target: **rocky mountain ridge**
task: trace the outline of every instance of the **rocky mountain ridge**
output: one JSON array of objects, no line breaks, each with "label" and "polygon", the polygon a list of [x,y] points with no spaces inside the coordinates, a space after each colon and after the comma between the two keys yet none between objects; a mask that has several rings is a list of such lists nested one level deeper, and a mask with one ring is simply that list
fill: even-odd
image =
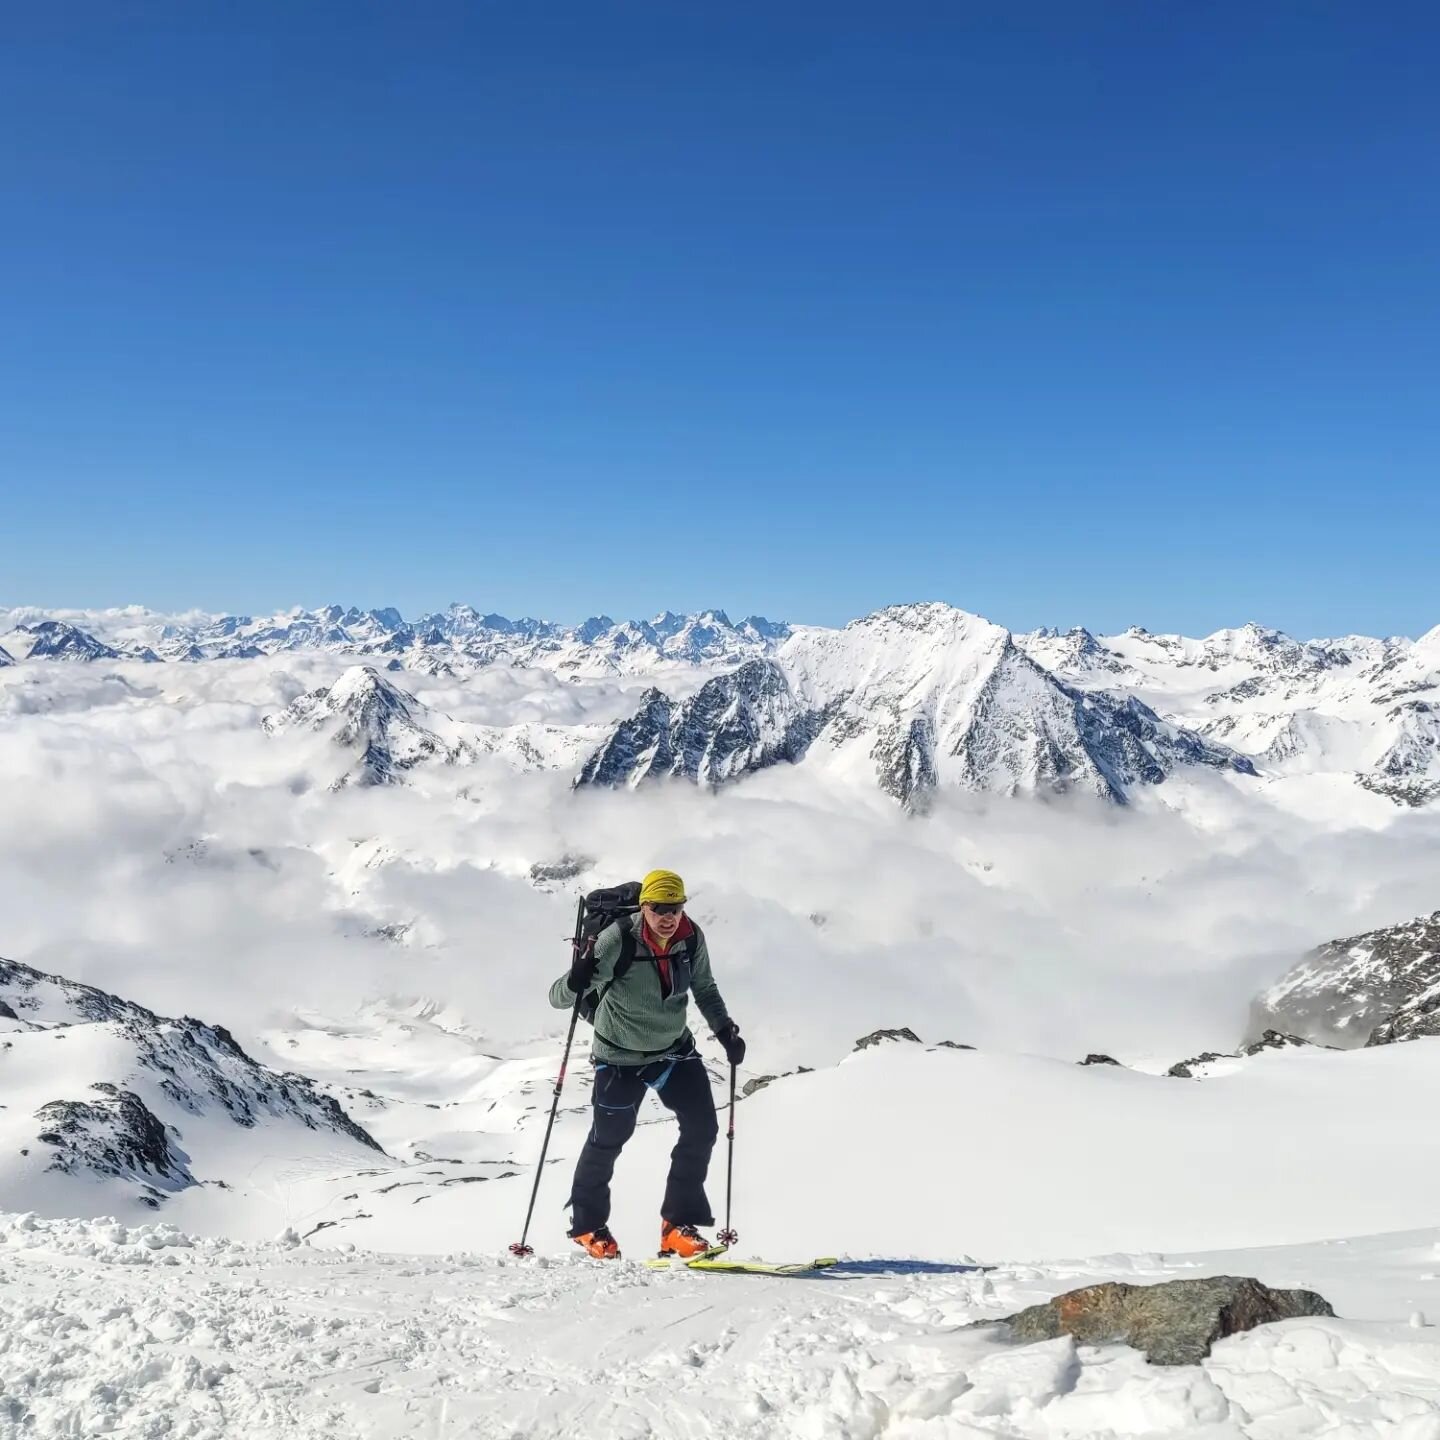
[{"label": "rocky mountain ridge", "polygon": [[717,786],[783,761],[843,774],[869,773],[882,790],[913,809],[942,787],[1001,794],[1079,789],[1122,804],[1137,784],[1159,784],[1180,765],[1204,765],[1254,775],[1249,761],[1164,721],[1141,702],[1069,687],[1026,655],[1003,628],[945,605],[892,606],[834,632],[813,627],[798,629],[768,659],[757,659],[710,681],[683,703],[653,688],[585,764],[577,785],[631,786],[664,775]]},{"label": "rocky mountain ridge", "polygon": [[118,1182],[121,1193],[153,1209],[175,1192],[220,1177],[211,1172],[199,1151],[236,1148],[234,1140],[219,1147],[196,1146],[197,1132],[254,1133],[254,1141],[238,1145],[259,1159],[288,1133],[306,1148],[322,1133],[339,1147],[384,1154],[374,1139],[304,1075],[276,1072],[250,1058],[225,1028],[188,1017],[173,1019],[100,989],[0,958],[0,1138],[11,1156],[18,1153],[27,1169],[63,1181]]},{"label": "rocky mountain ridge", "polygon": [[1169,721],[1248,756],[1270,775],[1302,784],[1307,776],[1339,773],[1396,805],[1419,806],[1440,797],[1440,626],[1415,640],[1356,636],[1300,642],[1274,629],[1251,624],[1196,640],[1132,628],[1118,636],[1096,638],[1083,631],[1039,631],[1017,638],[1017,645],[1068,683],[1084,690],[1120,690],[1135,696]]},{"label": "rocky mountain ridge", "polygon": [[1440,1033],[1440,910],[1431,915],[1323,944],[1310,952],[1256,998],[1252,1006],[1252,1030],[1270,1027],[1285,1030],[1314,1042],[1352,1048],[1418,1038]]}]

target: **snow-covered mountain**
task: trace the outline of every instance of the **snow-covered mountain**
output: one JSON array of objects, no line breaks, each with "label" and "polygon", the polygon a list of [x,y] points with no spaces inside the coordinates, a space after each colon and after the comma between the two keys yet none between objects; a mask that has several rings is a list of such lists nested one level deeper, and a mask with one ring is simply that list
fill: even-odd
[{"label": "snow-covered mountain", "polygon": [[1006,794],[1076,788],[1122,803],[1133,785],[1159,783],[1179,765],[1199,764],[1253,775],[1251,762],[1161,719],[1141,702],[1068,686],[1023,653],[1005,629],[947,605],[894,606],[838,630],[799,629],[768,660],[756,660],[709,682],[682,704],[653,688],[586,763],[578,784],[629,785],[664,774],[715,785],[784,761],[809,764],[839,776],[865,775],[905,805],[915,806],[939,786]]},{"label": "snow-covered mountain", "polygon": [[32,630],[49,627],[35,658],[107,659],[148,658],[182,661],[237,659],[315,651],[358,656],[398,656],[417,667],[507,665],[532,666],[583,676],[627,675],[668,666],[726,666],[769,651],[789,635],[789,626],[752,615],[735,625],[721,609],[683,615],[667,611],[649,621],[616,621],[602,614],[570,627],[528,617],[515,620],[461,603],[408,621],[393,607],[364,610],[336,605],[261,618],[229,615],[167,619],[132,610],[93,613],[92,629],[109,636],[108,642],[64,620],[43,619],[36,626],[29,611],[12,612],[16,634],[30,651]]},{"label": "snow-covered mountain", "polygon": [[1134,627],[1120,635],[1096,638],[1083,631],[1042,631],[1019,637],[1017,643],[1035,659],[1078,688],[1123,690],[1141,699],[1163,717],[1250,757],[1264,773],[1284,779],[1336,774],[1398,804],[1421,805],[1440,795],[1440,626],[1415,641],[1352,636],[1301,642],[1273,629],[1250,624],[1198,639],[1156,634]]},{"label": "snow-covered mountain", "polygon": [[317,688],[298,697],[282,711],[263,717],[264,730],[279,738],[296,732],[320,738],[355,758],[331,784],[331,788],[398,784],[422,766],[462,767],[473,765],[481,756],[493,756],[514,770],[540,770],[573,766],[594,741],[600,728],[590,723],[565,727],[527,720],[504,726],[467,725],[430,707],[390,677],[405,670],[393,659],[387,674],[368,664],[349,667],[329,686]]},{"label": "snow-covered mountain", "polygon": [[630,784],[643,775],[669,774],[715,784],[787,759],[830,774],[871,778],[909,806],[938,786],[1002,792],[1071,787],[1117,797],[1189,764],[1260,773],[1270,799],[1335,808],[1359,790],[1396,806],[1422,806],[1440,798],[1440,626],[1417,640],[1355,636],[1303,641],[1252,623],[1197,639],[1132,629],[1100,637],[1083,628],[1016,635],[944,604],[898,605],[839,629],[779,624],[753,615],[735,624],[720,610],[618,622],[603,613],[571,627],[456,605],[408,620],[397,609],[330,606],[267,617],[195,615],[165,617],[135,608],[92,612],[0,611],[0,639],[21,666],[53,659],[115,666],[138,660],[192,663],[332,656],[463,685],[487,668],[522,669],[557,675],[578,688],[651,681],[650,687],[616,729],[595,739],[588,719],[530,735],[501,719],[493,734],[448,736],[526,767],[574,766],[583,784]]},{"label": "snow-covered mountain", "polygon": [[93,662],[105,660],[137,660],[149,663],[158,663],[161,657],[147,646],[128,646],[116,648],[106,644],[88,632],[66,622],[45,619],[33,625],[18,625],[6,638],[18,656],[31,660],[53,660],[75,662]]},{"label": "snow-covered mountain", "polygon": [[232,1183],[279,1156],[330,1153],[340,1165],[380,1151],[380,1146],[331,1099],[301,1075],[273,1071],[249,1057],[226,1029],[189,1018],[171,1019],[104,991],[0,958],[0,1154],[0,1208],[30,1209],[42,1203],[54,1213],[99,1213],[115,1205],[157,1207],[171,1196],[198,1184]]},{"label": "snow-covered mountain", "polygon": [[297,698],[282,712],[264,717],[265,731],[276,736],[296,729],[322,735],[332,744],[359,757],[333,784],[338,789],[348,784],[377,785],[398,783],[406,772],[428,761],[452,766],[473,763],[477,752],[451,718],[431,711],[413,695],[390,681],[372,666],[359,665],[345,670],[332,686],[317,688]]},{"label": "snow-covered mountain", "polygon": [[1440,1032],[1440,915],[1440,911],[1409,922],[1330,942],[1314,949],[1254,1000],[1252,1028],[1276,1027],[1321,1043],[1349,1046],[1386,1043]]}]

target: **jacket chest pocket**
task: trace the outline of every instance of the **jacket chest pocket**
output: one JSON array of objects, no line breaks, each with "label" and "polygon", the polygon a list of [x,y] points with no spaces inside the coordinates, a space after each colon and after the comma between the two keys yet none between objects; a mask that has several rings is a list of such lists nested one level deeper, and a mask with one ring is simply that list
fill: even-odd
[{"label": "jacket chest pocket", "polygon": [[683,996],[689,993],[692,978],[691,961],[688,953],[672,956],[670,962],[671,998]]}]

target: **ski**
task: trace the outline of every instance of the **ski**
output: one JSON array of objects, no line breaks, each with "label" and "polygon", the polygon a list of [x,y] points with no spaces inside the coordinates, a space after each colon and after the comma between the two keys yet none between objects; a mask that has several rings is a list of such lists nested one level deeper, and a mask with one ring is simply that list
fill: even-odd
[{"label": "ski", "polygon": [[[839,1264],[837,1257],[824,1257],[802,1262],[778,1263],[755,1260],[728,1259],[717,1255],[697,1257],[691,1260],[674,1262],[675,1268],[722,1273],[756,1274],[778,1276],[792,1276],[820,1271]],[[671,1260],[653,1260],[645,1262],[653,1268],[671,1268]]]},{"label": "ski", "polygon": [[676,1268],[683,1265],[692,1265],[697,1262],[716,1259],[726,1253],[726,1247],[722,1245],[712,1245],[706,1251],[687,1260],[677,1255],[663,1254],[655,1258],[646,1260],[647,1267],[657,1269]]}]

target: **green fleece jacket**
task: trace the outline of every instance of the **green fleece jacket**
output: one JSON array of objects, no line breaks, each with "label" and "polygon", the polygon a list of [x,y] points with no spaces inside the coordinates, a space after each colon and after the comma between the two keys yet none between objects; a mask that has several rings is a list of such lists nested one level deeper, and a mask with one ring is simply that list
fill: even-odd
[{"label": "green fleece jacket", "polygon": [[[712,1032],[719,1032],[730,1022],[726,1007],[713,980],[705,938],[696,926],[695,944],[689,965],[672,964],[672,994],[662,996],[660,976],[653,953],[642,937],[642,919],[638,915],[625,917],[602,932],[595,946],[596,966],[590,989],[605,992],[594,1020],[593,1058],[611,1064],[642,1065],[690,1040],[687,1022],[688,994],[693,992],[697,1004]],[[636,957],[626,972],[611,984],[621,949],[620,925],[626,925],[636,937]],[[576,1002],[566,973],[553,982],[548,996],[553,1007],[566,1010]]]}]

